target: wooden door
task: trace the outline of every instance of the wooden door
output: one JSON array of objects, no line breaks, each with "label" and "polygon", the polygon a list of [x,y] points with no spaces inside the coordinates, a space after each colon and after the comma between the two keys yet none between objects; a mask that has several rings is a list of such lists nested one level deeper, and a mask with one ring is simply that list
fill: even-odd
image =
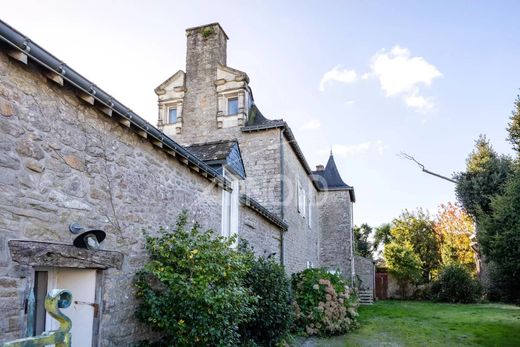
[{"label": "wooden door", "polygon": [[[96,284],[96,270],[84,269],[59,268],[48,271],[48,291],[57,288],[70,290],[73,296],[71,306],[61,311],[70,318],[72,322],[72,327],[71,331],[72,337],[72,347],[92,347],[93,343],[93,325],[96,306],[95,302]],[[53,330],[58,328],[58,323],[51,317],[47,314],[46,330]]]},{"label": "wooden door", "polygon": [[383,300],[388,298],[388,274],[386,273],[376,273],[376,297]]}]

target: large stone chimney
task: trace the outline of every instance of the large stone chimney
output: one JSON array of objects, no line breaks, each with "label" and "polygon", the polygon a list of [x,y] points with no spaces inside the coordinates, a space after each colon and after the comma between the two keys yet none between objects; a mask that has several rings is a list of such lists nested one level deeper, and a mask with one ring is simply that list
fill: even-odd
[{"label": "large stone chimney", "polygon": [[226,34],[218,23],[213,23],[207,25],[186,29],[187,43],[185,93],[183,108],[183,132],[179,139],[182,143],[191,143],[202,142],[210,136],[217,128],[216,116],[218,107],[217,102],[217,94],[215,82],[217,78],[217,69],[219,64],[226,65],[227,45],[228,38]]}]

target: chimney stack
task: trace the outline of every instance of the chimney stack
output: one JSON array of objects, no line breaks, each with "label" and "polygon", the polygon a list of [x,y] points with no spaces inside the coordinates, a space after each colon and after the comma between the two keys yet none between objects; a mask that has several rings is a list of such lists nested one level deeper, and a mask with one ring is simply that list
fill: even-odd
[{"label": "chimney stack", "polygon": [[320,165],[322,164],[316,166],[316,171],[324,171],[325,167],[324,169],[324,165]]},{"label": "chimney stack", "polygon": [[193,77],[207,75],[216,75],[216,71],[218,64],[226,65],[227,47],[227,43],[228,37],[218,22],[186,29],[187,42],[186,71],[187,75]]}]

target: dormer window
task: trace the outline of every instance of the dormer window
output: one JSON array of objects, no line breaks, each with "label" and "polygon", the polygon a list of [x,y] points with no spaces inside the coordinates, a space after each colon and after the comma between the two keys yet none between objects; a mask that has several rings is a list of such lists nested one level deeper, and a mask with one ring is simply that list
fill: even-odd
[{"label": "dormer window", "polygon": [[168,110],[168,122],[169,124],[173,124],[177,122],[177,108],[175,107],[169,107]]},{"label": "dormer window", "polygon": [[227,99],[227,115],[233,115],[238,114],[238,97],[234,96],[236,97],[231,97]]}]

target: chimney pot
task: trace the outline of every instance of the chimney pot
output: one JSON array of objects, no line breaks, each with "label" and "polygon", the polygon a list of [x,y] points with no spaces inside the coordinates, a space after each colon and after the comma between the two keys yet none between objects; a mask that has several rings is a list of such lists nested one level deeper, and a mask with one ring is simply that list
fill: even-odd
[{"label": "chimney pot", "polygon": [[324,165],[320,165],[322,164],[316,166],[316,171],[324,171],[325,167],[324,169]]}]

